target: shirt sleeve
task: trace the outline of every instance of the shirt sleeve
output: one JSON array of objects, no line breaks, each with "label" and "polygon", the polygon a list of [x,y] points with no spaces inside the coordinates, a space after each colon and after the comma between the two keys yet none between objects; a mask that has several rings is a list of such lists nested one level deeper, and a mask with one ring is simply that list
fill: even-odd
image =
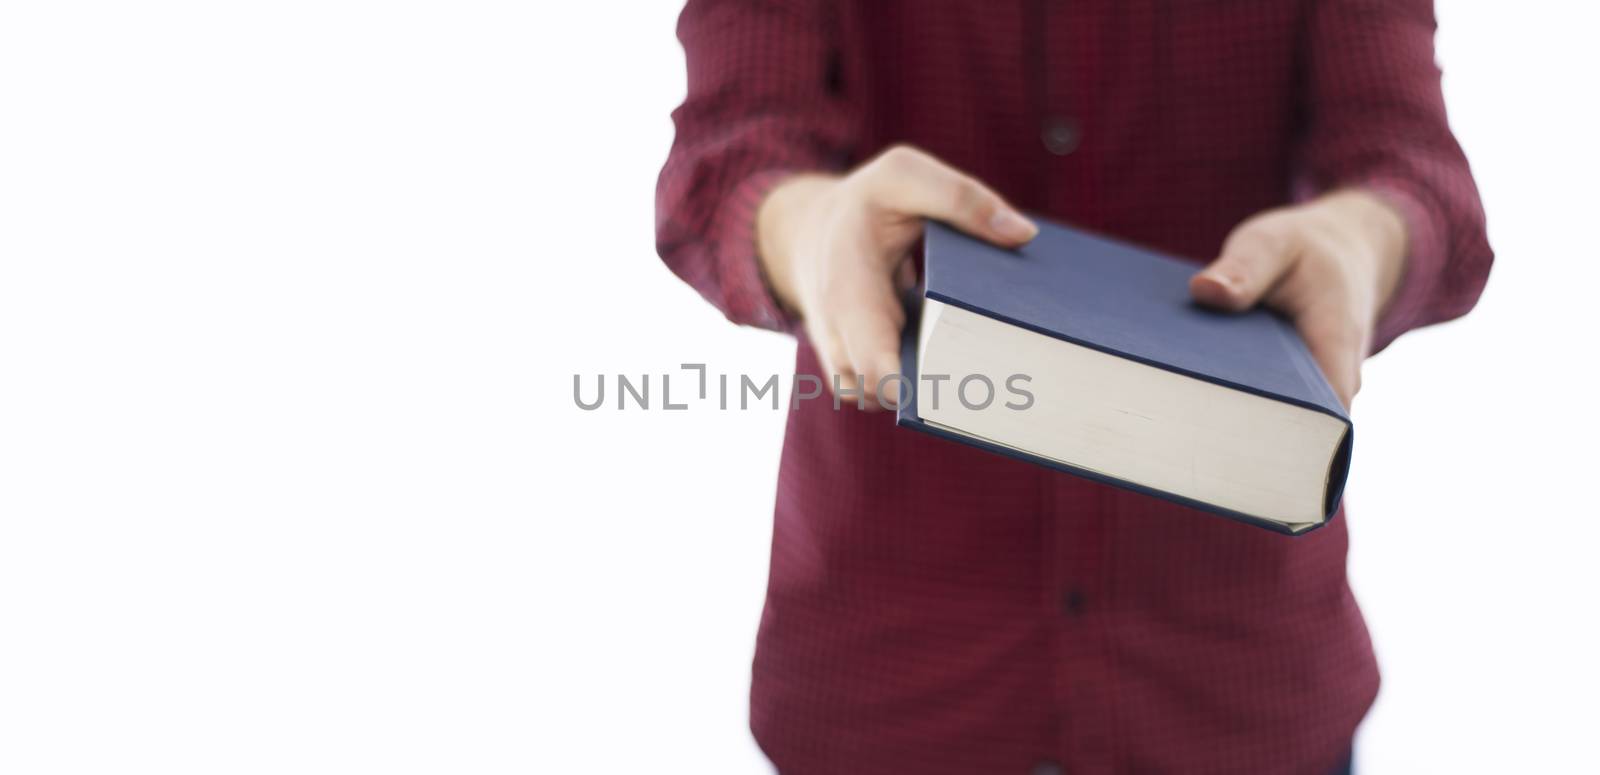
[{"label": "shirt sleeve", "polygon": [[841,84],[843,68],[838,45],[840,23],[832,4],[819,0],[690,0],[680,16],[677,33],[686,53],[688,82],[686,99],[672,114],[677,134],[657,186],[656,248],[666,265],[736,323],[792,331],[798,322],[775,301],[763,276],[756,249],[755,216],[762,199],[775,184],[794,172],[839,169],[853,153],[859,115]]},{"label": "shirt sleeve", "polygon": [[1298,195],[1307,196],[1342,187],[1364,187],[1388,201],[1402,217],[1408,229],[1409,249],[1402,279],[1376,325],[1372,351],[1381,350],[1406,330],[1462,316],[1475,305],[1486,282],[1494,256],[1486,238],[1484,211],[1466,159],[1448,125],[1433,41],[1436,25],[1432,0],[1314,0],[1306,23],[1305,125],[1296,184]]}]

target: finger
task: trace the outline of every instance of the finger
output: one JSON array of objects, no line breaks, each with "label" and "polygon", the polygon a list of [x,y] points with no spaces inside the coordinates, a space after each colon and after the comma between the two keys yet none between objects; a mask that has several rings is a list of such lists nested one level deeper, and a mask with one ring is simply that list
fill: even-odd
[{"label": "finger", "polygon": [[1349,408],[1360,387],[1360,368],[1364,353],[1364,336],[1360,325],[1353,317],[1340,311],[1341,305],[1329,303],[1310,307],[1296,317],[1296,326],[1329,383],[1345,407]]},{"label": "finger", "polygon": [[854,389],[855,383],[846,349],[842,341],[832,328],[812,321],[823,319],[819,316],[808,319],[806,325],[807,335],[811,342],[822,372],[819,376],[830,394],[836,390],[834,377],[838,377],[838,389],[843,390]]},{"label": "finger", "polygon": [[895,286],[897,291],[904,293],[911,291],[917,286],[918,279],[914,263],[907,256],[897,267],[895,271]]},{"label": "finger", "polygon": [[903,214],[927,217],[943,221],[971,235],[1007,247],[1021,246],[1037,235],[1039,228],[988,187],[921,150],[902,145],[890,149],[868,164],[863,180],[873,201]]},{"label": "finger", "polygon": [[[839,333],[854,373],[860,376],[859,388],[867,392],[866,407],[875,410],[880,407],[878,389],[887,376],[900,373],[899,342],[905,319],[903,307],[894,294],[889,279],[880,274],[869,278],[863,277],[835,314]],[[892,380],[884,386],[883,402],[887,405],[897,405],[898,385]]]},{"label": "finger", "polygon": [[1271,290],[1292,266],[1297,256],[1293,241],[1280,232],[1274,219],[1262,218],[1247,221],[1235,229],[1226,240],[1218,258],[1191,279],[1190,290],[1192,297],[1204,304],[1226,310],[1240,311],[1254,306]]}]

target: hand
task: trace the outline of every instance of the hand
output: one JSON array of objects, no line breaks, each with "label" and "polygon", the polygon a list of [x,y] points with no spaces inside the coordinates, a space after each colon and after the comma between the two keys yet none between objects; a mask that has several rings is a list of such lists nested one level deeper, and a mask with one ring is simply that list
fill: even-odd
[{"label": "hand", "polygon": [[[844,176],[802,175],[785,180],[769,193],[757,213],[757,241],[768,281],[779,301],[800,315],[832,388],[835,376],[840,390],[867,390],[867,409],[879,406],[872,398],[886,376],[899,373],[899,342],[905,316],[896,288],[907,289],[916,281],[908,250],[921,235],[923,218],[939,219],[971,235],[1010,248],[1031,240],[1039,230],[989,188],[918,149],[897,145]],[[885,402],[893,403],[898,391],[885,385]]]},{"label": "hand", "polygon": [[1218,258],[1191,280],[1190,291],[1199,302],[1227,310],[1245,310],[1260,301],[1290,317],[1344,405],[1349,407],[1360,386],[1360,365],[1367,355],[1377,318],[1399,283],[1407,243],[1404,222],[1392,208],[1370,192],[1352,189],[1332,193],[1307,203],[1263,212],[1242,222],[1229,235]]}]

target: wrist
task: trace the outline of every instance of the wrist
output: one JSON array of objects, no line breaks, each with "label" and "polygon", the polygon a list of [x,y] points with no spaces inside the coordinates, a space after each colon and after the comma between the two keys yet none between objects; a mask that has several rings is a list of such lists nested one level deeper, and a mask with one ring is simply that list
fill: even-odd
[{"label": "wrist", "polygon": [[796,247],[801,237],[817,228],[808,224],[824,193],[837,179],[833,176],[818,174],[795,174],[773,186],[759,205],[756,216],[756,240],[758,255],[766,279],[775,298],[792,313],[800,310],[795,290],[794,273]]},{"label": "wrist", "polygon": [[1324,200],[1340,214],[1340,224],[1365,247],[1359,254],[1372,264],[1370,268],[1376,296],[1376,312],[1380,313],[1394,295],[1403,274],[1408,248],[1408,235],[1405,220],[1397,210],[1378,194],[1362,189],[1347,189],[1327,195]]}]

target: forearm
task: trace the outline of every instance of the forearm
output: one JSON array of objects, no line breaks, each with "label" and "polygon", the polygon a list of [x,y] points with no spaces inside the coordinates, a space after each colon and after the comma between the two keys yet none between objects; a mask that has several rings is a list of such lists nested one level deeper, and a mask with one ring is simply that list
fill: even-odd
[{"label": "forearm", "polygon": [[1307,5],[1304,109],[1308,120],[1297,155],[1296,191],[1304,198],[1335,191],[1361,190],[1388,207],[1403,225],[1403,261],[1384,267],[1383,308],[1372,336],[1372,350],[1380,350],[1404,331],[1460,316],[1476,304],[1494,259],[1487,240],[1484,214],[1466,157],[1450,131],[1433,47],[1434,19],[1431,0],[1317,0]]},{"label": "forearm", "polygon": [[821,0],[787,0],[781,3],[740,3],[688,0],[677,27],[685,51],[687,90],[684,101],[672,114],[676,135],[657,187],[656,247],[666,265],[734,322],[792,332],[795,321],[774,296],[757,244],[757,212],[772,188],[799,170],[824,169],[851,155],[859,140],[854,97],[832,88],[825,77],[826,65],[837,56],[835,9]]}]

